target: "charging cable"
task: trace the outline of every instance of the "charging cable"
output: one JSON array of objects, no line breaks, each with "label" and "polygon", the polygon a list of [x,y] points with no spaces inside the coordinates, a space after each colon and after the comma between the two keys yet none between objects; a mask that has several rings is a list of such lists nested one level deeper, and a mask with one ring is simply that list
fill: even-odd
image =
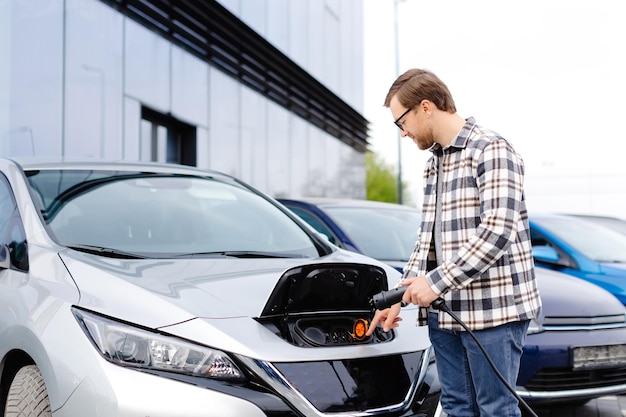
[{"label": "charging cable", "polygon": [[[531,417],[537,417],[536,413],[529,406],[519,395],[503,376],[499,371],[483,346],[479,341],[475,335],[459,317],[449,309],[442,298],[438,298],[430,304],[434,309],[443,311],[450,315],[456,322],[464,328],[476,343],[498,378],[515,397],[524,409],[529,413]],[[374,295],[371,301],[372,306],[379,310],[382,310],[402,301],[402,297],[408,286],[400,286],[390,290],[381,292]]]}]

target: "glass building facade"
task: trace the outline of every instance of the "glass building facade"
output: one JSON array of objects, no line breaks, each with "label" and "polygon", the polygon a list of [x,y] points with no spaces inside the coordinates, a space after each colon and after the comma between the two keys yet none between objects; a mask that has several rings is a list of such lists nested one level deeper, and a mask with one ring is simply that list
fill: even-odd
[{"label": "glass building facade", "polygon": [[365,198],[365,152],[367,145],[367,122],[363,117],[363,4],[358,0],[52,0],[0,1],[0,131],[0,156],[44,156],[173,162],[218,170],[235,176],[276,197],[316,196]]}]

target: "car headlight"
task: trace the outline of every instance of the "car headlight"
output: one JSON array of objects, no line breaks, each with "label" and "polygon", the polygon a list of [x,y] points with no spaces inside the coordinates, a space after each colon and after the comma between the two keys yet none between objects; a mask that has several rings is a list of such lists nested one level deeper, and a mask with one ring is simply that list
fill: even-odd
[{"label": "car headlight", "polygon": [[544,330],[540,322],[535,319],[531,319],[530,322],[527,332],[527,335],[540,333],[544,331]]},{"label": "car headlight", "polygon": [[242,373],[232,361],[226,353],[174,337],[153,332],[73,308],[72,311],[82,328],[104,358],[118,365],[163,371],[173,372],[204,377],[222,379],[243,379]]}]

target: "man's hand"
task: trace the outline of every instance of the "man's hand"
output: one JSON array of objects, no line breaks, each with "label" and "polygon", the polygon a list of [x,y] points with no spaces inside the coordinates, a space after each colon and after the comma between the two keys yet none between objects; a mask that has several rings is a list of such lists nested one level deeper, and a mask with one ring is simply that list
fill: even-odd
[{"label": "man's hand", "polygon": [[406,303],[414,304],[423,307],[428,307],[432,302],[438,298],[438,296],[431,288],[424,276],[410,278],[402,282],[403,285],[409,285],[403,296],[402,300]]},{"label": "man's hand", "polygon": [[399,326],[399,321],[403,320],[399,315],[401,307],[401,303],[397,303],[390,307],[383,310],[376,310],[374,317],[371,322],[368,331],[366,332],[366,336],[370,336],[374,331],[379,322],[383,328],[383,331],[387,332],[391,329]]},{"label": "man's hand", "polygon": [[[402,302],[413,304],[423,307],[428,307],[439,296],[431,289],[424,276],[405,279],[401,284],[408,286],[403,296]],[[386,309],[382,310],[376,310],[374,317],[365,336],[370,336],[374,331],[377,325],[381,324],[383,331],[387,332],[391,329],[399,326],[399,321],[403,320],[399,315],[402,303],[398,303]]]}]

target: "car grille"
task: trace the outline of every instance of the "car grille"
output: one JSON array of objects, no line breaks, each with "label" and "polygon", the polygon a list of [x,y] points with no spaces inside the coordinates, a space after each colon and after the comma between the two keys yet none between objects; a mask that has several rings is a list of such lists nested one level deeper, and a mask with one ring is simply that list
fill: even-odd
[{"label": "car grille", "polygon": [[626,384],[626,366],[616,368],[604,369],[582,370],[574,371],[568,368],[546,368],[539,371],[525,384],[525,388],[530,391],[555,391],[579,389],[602,387],[621,384]]},{"label": "car grille", "polygon": [[545,317],[542,323],[544,330],[557,331],[585,330],[602,329],[626,327],[625,313],[620,314],[600,316],[580,317],[570,317],[548,316]]},{"label": "car grille", "polygon": [[267,362],[244,357],[238,358],[269,388],[281,397],[295,410],[304,415],[399,415],[405,413],[410,409],[422,416],[422,408],[429,410],[432,406],[430,396],[435,402],[439,395],[437,390],[431,396],[430,385],[425,380],[429,370],[431,354],[430,349],[423,351],[360,358],[297,362]]},{"label": "car grille", "polygon": [[319,411],[325,413],[351,412],[397,406],[406,401],[415,385],[421,362],[422,352],[414,352],[409,354],[370,358],[322,362],[276,363],[274,365],[287,381]]}]

